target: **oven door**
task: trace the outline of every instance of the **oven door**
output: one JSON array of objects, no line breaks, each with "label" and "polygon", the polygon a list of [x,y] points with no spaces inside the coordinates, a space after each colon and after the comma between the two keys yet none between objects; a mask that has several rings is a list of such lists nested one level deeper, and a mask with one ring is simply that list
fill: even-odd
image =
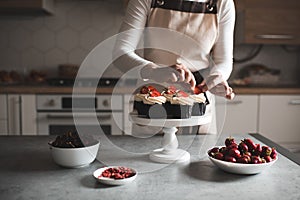
[{"label": "oven door", "polygon": [[[95,120],[95,113],[88,113],[80,112],[76,113],[68,112],[39,112],[37,122],[38,120],[38,135],[60,135],[64,133],[77,130],[81,131],[85,131],[90,133],[93,132],[98,132],[102,129],[105,134],[116,135],[122,135],[123,123],[122,117],[122,112],[114,112],[113,114],[110,112],[97,112]],[[74,119],[73,115],[75,115],[76,127],[75,124]],[[100,123],[101,129],[98,128]]]}]

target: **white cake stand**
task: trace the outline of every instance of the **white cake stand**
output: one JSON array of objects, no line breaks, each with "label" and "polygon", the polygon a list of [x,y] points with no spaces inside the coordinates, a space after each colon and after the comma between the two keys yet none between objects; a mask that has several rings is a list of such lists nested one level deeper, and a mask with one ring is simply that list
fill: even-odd
[{"label": "white cake stand", "polygon": [[150,160],[161,163],[171,163],[178,162],[176,163],[186,162],[190,160],[190,153],[184,150],[178,148],[178,141],[175,133],[179,130],[175,127],[180,127],[191,126],[202,125],[210,123],[212,118],[211,115],[197,116],[193,116],[187,119],[152,119],[139,117],[137,114],[130,113],[132,123],[135,123],[141,125],[163,127],[163,131],[164,135],[162,141],[162,148],[154,150],[150,153]]}]

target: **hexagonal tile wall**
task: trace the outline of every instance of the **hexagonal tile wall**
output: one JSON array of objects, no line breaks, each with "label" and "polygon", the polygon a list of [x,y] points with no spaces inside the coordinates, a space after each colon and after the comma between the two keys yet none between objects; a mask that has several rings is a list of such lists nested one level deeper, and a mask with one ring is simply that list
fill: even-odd
[{"label": "hexagonal tile wall", "polygon": [[87,56],[89,52],[89,51],[83,49],[78,47],[79,48],[75,48],[69,53],[68,58],[68,62],[71,63],[75,64],[80,65]]},{"label": "hexagonal tile wall", "polygon": [[29,31],[21,27],[18,27],[13,30],[9,32],[9,46],[17,50],[23,50],[32,46],[32,33]]},{"label": "hexagonal tile wall", "polygon": [[68,52],[69,51],[78,46],[79,42],[79,33],[76,31],[70,28],[66,28],[57,34],[56,39],[56,47],[58,47]]},{"label": "hexagonal tile wall", "polygon": [[42,68],[44,65],[44,54],[41,52],[33,48],[28,48],[30,49],[27,49],[21,53],[21,65],[24,70],[25,71],[29,72],[32,69]]},{"label": "hexagonal tile wall", "polygon": [[43,28],[33,33],[33,46],[37,49],[43,52],[44,52],[54,47],[55,45],[55,33],[52,31],[46,28]]},{"label": "hexagonal tile wall", "polygon": [[45,65],[46,67],[50,67],[57,68],[58,65],[67,62],[68,56],[66,52],[58,48],[54,48],[45,53]]},{"label": "hexagonal tile wall", "polygon": [[80,46],[87,50],[91,51],[93,49],[101,42],[103,38],[102,33],[92,28],[89,28],[81,32],[80,37]]}]

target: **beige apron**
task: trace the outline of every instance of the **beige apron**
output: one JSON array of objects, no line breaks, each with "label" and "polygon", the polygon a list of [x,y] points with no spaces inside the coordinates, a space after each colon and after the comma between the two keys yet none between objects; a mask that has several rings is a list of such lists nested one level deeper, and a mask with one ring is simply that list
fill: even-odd
[{"label": "beige apron", "polygon": [[[146,59],[158,64],[169,66],[177,63],[181,63],[188,67],[192,72],[207,68],[209,67],[210,53],[218,36],[217,2],[217,0],[209,0],[206,2],[199,2],[179,0],[152,0],[150,12],[148,16],[147,27],[164,28],[170,30],[170,37],[156,35],[147,37],[146,41],[158,48],[163,42],[171,46],[165,49],[153,48],[149,48],[144,52],[144,56]],[[201,126],[197,133],[215,133],[215,120],[212,124]],[[211,104],[207,107],[207,112],[214,112],[214,100],[210,94],[208,94]],[[174,52],[171,51],[175,48]]]},{"label": "beige apron", "polygon": [[[197,71],[200,69],[204,69],[208,67],[210,58],[209,57],[214,44],[217,39],[218,33],[217,4],[216,0],[208,0],[207,3],[182,0],[152,0],[150,12],[148,16],[147,27],[164,28],[170,30],[170,37],[158,37],[155,33],[153,37],[149,36],[147,39],[148,42],[156,47],[159,47],[161,43],[167,43],[167,49],[160,49],[156,48],[145,50],[145,58],[155,63],[166,65],[172,65],[176,63],[181,63],[186,65],[192,71]],[[169,52],[173,50],[176,52]]]}]

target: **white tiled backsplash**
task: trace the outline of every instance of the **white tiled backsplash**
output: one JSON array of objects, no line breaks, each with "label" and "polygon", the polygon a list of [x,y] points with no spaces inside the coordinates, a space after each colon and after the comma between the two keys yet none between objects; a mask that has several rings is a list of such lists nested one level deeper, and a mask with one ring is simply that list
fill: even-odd
[{"label": "white tiled backsplash", "polygon": [[[83,60],[94,47],[102,41],[117,33],[124,14],[124,6],[122,0],[55,0],[55,10],[53,15],[27,16],[0,16],[0,69],[12,70],[13,69],[22,72],[28,71],[32,69],[45,70],[56,70],[57,66],[62,63],[69,63],[80,64]],[[287,52],[280,46],[264,46],[260,54],[254,59],[248,62],[262,63],[273,68],[280,69],[283,75],[283,80],[297,80],[300,73],[299,58],[300,52]],[[245,56],[254,46],[237,46],[235,49],[235,56],[239,58]],[[105,74],[108,76],[119,76],[120,72],[116,69],[112,69]],[[234,66],[233,76],[243,67],[248,63],[242,63]]]}]

